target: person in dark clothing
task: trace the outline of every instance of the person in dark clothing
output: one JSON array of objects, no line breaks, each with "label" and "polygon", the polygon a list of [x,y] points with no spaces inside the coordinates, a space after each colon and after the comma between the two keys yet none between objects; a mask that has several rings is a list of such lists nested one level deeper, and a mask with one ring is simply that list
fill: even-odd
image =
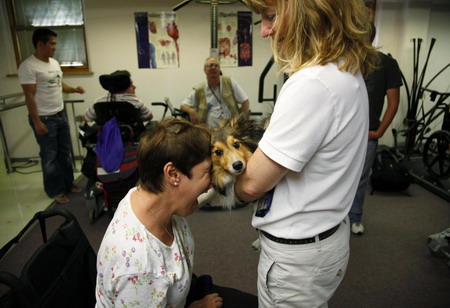
[{"label": "person in dark clothing", "polygon": [[[355,197],[349,215],[352,233],[360,235],[364,234],[364,227],[361,222],[363,211],[363,207],[367,185],[369,180],[369,173],[377,152],[378,140],[382,137],[394,118],[398,109],[400,94],[400,88],[403,84],[401,78],[401,72],[396,60],[384,53],[378,52],[380,57],[378,68],[368,76],[365,80],[369,98],[369,127],[367,152],[362,174]],[[371,42],[373,42],[376,32],[376,27],[372,24]],[[380,121],[380,119],[384,104],[385,96],[387,99],[387,107]]]}]

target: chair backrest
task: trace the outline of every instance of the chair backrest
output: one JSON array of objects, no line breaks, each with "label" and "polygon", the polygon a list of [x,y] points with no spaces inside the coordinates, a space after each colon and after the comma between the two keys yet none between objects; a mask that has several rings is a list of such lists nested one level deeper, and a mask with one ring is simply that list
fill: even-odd
[{"label": "chair backrest", "polygon": [[134,105],[128,102],[124,101],[110,101],[108,102],[98,102],[94,104],[94,108],[96,115],[96,119],[95,121],[97,124],[102,126],[113,117],[116,117],[118,124],[125,124],[131,126],[136,136],[137,136],[145,130],[145,128],[138,109],[134,107]]},{"label": "chair backrest", "polygon": [[[5,295],[0,296],[0,307],[17,307],[30,308],[39,307],[43,308],[58,307],[93,307],[95,303],[96,269],[96,255],[86,236],[83,232],[74,215],[64,208],[54,208],[44,211],[38,212],[18,235],[5,245],[0,252],[0,257],[6,254],[27,232],[38,220],[41,231],[43,243],[32,255],[23,267],[19,277],[6,272],[0,272],[0,283],[5,285],[10,289]],[[51,234],[47,234],[46,220],[54,216],[62,216],[66,220]],[[55,224],[49,221],[49,225]],[[33,230],[29,232],[39,232]]]}]

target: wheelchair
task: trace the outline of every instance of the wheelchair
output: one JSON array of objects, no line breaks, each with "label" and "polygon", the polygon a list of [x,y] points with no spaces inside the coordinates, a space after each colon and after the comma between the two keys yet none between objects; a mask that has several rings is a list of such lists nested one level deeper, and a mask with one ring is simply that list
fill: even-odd
[{"label": "wheelchair", "polygon": [[[82,145],[86,148],[87,152],[82,165],[82,172],[88,179],[85,189],[85,198],[88,211],[89,220],[93,223],[105,212],[109,212],[113,214],[119,203],[131,188],[135,186],[139,178],[136,157],[136,150],[140,135],[146,130],[138,109],[131,103],[124,101],[114,101],[115,93],[118,88],[122,89],[127,87],[130,82],[129,76],[125,75],[116,75],[112,74],[100,76],[100,82],[103,88],[109,91],[108,101],[95,103],[94,108],[96,115],[95,123],[92,127],[86,123],[80,127],[80,138]],[[124,156],[122,161],[118,170],[108,172],[101,166],[99,158],[95,150],[98,136],[103,126],[114,117],[115,117],[119,127],[124,149]]]}]

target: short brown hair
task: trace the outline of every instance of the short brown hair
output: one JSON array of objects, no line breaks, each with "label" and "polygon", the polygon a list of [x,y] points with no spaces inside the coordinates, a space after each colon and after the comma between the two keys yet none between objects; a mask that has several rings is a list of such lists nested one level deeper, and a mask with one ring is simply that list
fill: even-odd
[{"label": "short brown hair", "polygon": [[137,160],[139,171],[140,185],[145,189],[154,193],[158,193],[164,191],[163,181],[164,167],[168,162],[172,162],[179,171],[190,178],[191,176],[191,169],[196,165],[210,157],[210,148],[211,136],[209,131],[206,127],[193,124],[187,120],[174,118],[163,121],[144,133],[141,138],[137,150]]}]

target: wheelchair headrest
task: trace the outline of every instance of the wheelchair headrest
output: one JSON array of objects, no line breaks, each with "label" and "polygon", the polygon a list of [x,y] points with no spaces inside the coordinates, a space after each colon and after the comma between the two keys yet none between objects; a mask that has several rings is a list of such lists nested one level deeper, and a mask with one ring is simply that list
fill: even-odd
[{"label": "wheelchair headrest", "polygon": [[129,76],[125,74],[117,74],[112,73],[114,74],[102,75],[99,78],[99,79],[101,86],[106,90],[111,93],[115,93],[123,91],[127,89],[131,84],[131,80]]}]

